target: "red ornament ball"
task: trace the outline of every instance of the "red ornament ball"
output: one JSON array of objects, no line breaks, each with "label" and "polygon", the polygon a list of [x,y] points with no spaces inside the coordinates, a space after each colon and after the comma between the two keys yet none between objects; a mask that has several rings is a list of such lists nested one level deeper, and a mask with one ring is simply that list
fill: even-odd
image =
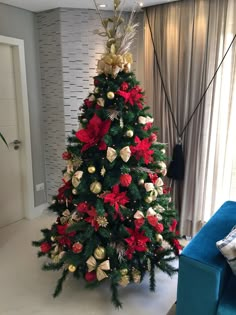
[{"label": "red ornament ball", "polygon": [[73,243],[72,250],[75,254],[80,253],[83,249],[83,245],[79,242],[78,242],[74,244]]},{"label": "red ornament ball", "polygon": [[91,282],[97,279],[96,274],[96,272],[94,271],[90,272],[87,272],[85,275],[85,280],[89,282]]},{"label": "red ornament ball", "polygon": [[40,252],[47,253],[50,251],[51,247],[50,243],[46,242],[42,243],[40,246],[41,250],[42,251]]},{"label": "red ornament ball", "polygon": [[120,177],[120,183],[123,187],[127,187],[131,184],[132,180],[132,178],[130,174],[122,174]]},{"label": "red ornament ball", "polygon": [[121,85],[121,90],[125,91],[128,90],[129,86],[127,82],[123,82]]},{"label": "red ornament ball", "polygon": [[65,160],[70,160],[72,156],[71,155],[69,152],[66,151],[62,153],[62,158]]},{"label": "red ornament ball", "polygon": [[157,141],[157,135],[155,133],[151,133],[150,137],[149,138],[151,143],[152,141],[152,143]]},{"label": "red ornament ball", "polygon": [[100,82],[98,81],[100,80],[94,79],[94,86],[98,86]]}]

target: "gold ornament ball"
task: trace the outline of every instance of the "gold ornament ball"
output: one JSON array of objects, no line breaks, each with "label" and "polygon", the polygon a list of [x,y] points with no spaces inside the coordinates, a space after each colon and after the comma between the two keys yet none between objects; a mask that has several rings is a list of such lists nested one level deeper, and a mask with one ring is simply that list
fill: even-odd
[{"label": "gold ornament ball", "polygon": [[163,239],[163,236],[160,234],[156,234],[156,240],[157,242],[162,243]]},{"label": "gold ornament ball", "polygon": [[55,255],[53,259],[53,263],[59,263],[60,259],[59,255]]},{"label": "gold ornament ball", "polygon": [[94,166],[89,166],[88,168],[88,172],[91,174],[95,173],[96,169]]},{"label": "gold ornament ball", "polygon": [[122,276],[119,282],[119,283],[122,287],[126,287],[129,283],[130,281],[129,280],[129,276],[127,275],[123,276]]},{"label": "gold ornament ball", "polygon": [[107,93],[107,98],[111,100],[114,99],[115,96],[114,92],[110,91]]},{"label": "gold ornament ball", "polygon": [[74,195],[77,195],[77,190],[75,189],[73,189],[72,192]]},{"label": "gold ornament ball", "polygon": [[140,179],[138,183],[140,185],[144,185],[144,179]]},{"label": "gold ornament ball", "polygon": [[139,274],[134,274],[133,277],[134,284],[135,283],[137,284],[141,282],[141,275]]},{"label": "gold ornament ball", "polygon": [[151,196],[149,196],[145,198],[145,202],[147,203],[151,203],[153,200]]},{"label": "gold ornament ball", "polygon": [[99,93],[99,88],[97,86],[94,90],[94,93]]},{"label": "gold ornament ball", "polygon": [[102,186],[100,182],[96,181],[94,182],[90,185],[90,191],[95,194],[97,194],[101,192],[102,188]]},{"label": "gold ornament ball", "polygon": [[69,265],[68,270],[73,273],[74,271],[75,273],[76,267],[74,265]]},{"label": "gold ornament ball", "polygon": [[100,246],[96,248],[94,252],[94,257],[99,260],[104,259],[106,255],[106,251],[104,247],[103,247]]},{"label": "gold ornament ball", "polygon": [[132,138],[134,134],[133,130],[127,130],[126,135],[127,137]]},{"label": "gold ornament ball", "polygon": [[128,269],[126,268],[122,269],[121,268],[120,272],[122,276],[124,276],[128,274]]}]

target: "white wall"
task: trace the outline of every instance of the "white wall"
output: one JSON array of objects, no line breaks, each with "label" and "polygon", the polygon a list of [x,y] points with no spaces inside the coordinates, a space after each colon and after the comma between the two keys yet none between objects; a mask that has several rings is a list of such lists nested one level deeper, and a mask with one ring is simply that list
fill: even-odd
[{"label": "white wall", "polygon": [[45,201],[45,194],[43,191],[39,192],[35,192],[35,185],[39,183],[45,182],[44,157],[43,149],[42,124],[42,114],[41,99],[40,80],[39,61],[37,33],[35,26],[35,15],[28,11],[20,9],[0,3],[0,35],[23,39],[25,44],[26,67],[28,92],[29,106],[31,137],[32,150],[33,170],[34,190],[35,206],[42,205]]}]

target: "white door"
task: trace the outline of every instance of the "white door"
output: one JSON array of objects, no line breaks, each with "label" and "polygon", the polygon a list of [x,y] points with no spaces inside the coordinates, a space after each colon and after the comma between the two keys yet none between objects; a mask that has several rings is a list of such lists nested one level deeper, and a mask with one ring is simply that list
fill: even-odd
[{"label": "white door", "polygon": [[[22,219],[24,215],[23,208],[22,187],[22,177],[20,163],[20,145],[19,148],[11,143],[8,150],[0,138],[0,227],[4,226]],[[17,109],[16,94],[16,85],[14,72],[13,53],[13,48],[9,45],[0,43],[0,131],[9,143],[13,142],[15,140],[19,140],[18,135]]]}]

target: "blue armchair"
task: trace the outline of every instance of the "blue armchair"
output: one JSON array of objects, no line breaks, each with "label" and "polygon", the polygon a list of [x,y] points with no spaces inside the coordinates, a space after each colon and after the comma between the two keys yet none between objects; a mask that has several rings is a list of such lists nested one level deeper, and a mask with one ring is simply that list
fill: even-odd
[{"label": "blue armchair", "polygon": [[236,202],[227,201],[221,207],[203,227],[185,248],[180,256],[178,285],[177,294],[177,308],[176,315],[236,315],[236,277],[232,272],[226,260],[216,247],[216,242],[225,237],[236,223]]}]

